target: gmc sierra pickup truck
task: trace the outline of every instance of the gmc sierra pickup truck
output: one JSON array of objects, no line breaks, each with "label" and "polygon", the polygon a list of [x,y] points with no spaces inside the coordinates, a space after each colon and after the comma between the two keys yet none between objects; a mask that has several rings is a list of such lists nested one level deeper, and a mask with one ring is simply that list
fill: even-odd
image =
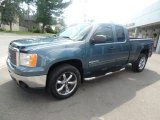
[{"label": "gmc sierra pickup truck", "polygon": [[148,39],[129,39],[128,32],[126,28],[120,25],[107,23],[83,23],[79,24],[73,25],[63,30],[58,34],[54,36],[50,37],[32,39],[28,39],[16,40],[12,41],[9,46],[9,53],[7,61],[8,70],[10,74],[11,78],[17,82],[19,86],[27,88],[34,88],[45,87],[47,91],[57,99],[64,99],[69,97],[73,95],[77,90],[80,84],[85,80],[84,78],[96,77],[111,72],[117,71],[125,67],[128,63],[132,64],[133,71],[137,72],[141,72],[145,67],[147,60],[152,54],[152,48],[153,44],[152,40]]}]

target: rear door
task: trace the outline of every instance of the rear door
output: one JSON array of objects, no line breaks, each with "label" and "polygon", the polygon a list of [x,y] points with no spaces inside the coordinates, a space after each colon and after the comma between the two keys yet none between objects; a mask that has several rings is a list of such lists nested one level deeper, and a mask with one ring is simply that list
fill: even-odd
[{"label": "rear door", "polygon": [[117,52],[116,50],[116,57],[117,55],[115,65],[118,66],[124,66],[128,61],[130,46],[130,44],[128,40],[127,34],[124,33],[126,33],[124,27],[117,25],[115,25],[114,30],[115,28],[116,43],[115,45],[116,47]]}]

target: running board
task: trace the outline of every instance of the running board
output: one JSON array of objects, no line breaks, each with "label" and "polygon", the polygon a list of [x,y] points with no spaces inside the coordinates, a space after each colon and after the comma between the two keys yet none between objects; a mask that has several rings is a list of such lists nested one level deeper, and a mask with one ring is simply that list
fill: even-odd
[{"label": "running board", "polygon": [[85,81],[89,81],[100,78],[106,76],[116,73],[120,72],[125,70],[125,68],[123,68],[119,70],[114,72],[109,72],[104,75],[103,75],[96,77],[84,78]]}]

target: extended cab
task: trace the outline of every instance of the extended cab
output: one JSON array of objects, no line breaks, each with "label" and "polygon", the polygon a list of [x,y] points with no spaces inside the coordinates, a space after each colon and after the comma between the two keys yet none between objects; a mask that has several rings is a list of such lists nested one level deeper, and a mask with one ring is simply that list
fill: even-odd
[{"label": "extended cab", "polygon": [[126,28],[120,25],[103,23],[94,24],[88,23],[84,23],[71,26],[65,29],[56,36],[50,37],[23,40],[16,40],[11,42],[9,46],[9,53],[8,57],[7,62],[8,69],[11,76],[20,86],[25,87],[29,87],[33,88],[38,87],[45,87],[50,94],[59,99],[63,99],[69,97],[75,93],[79,85],[83,82],[84,78],[95,77],[100,75],[104,75],[108,72],[113,72],[121,69],[125,67],[128,63],[132,63],[132,67],[135,72],[141,72],[145,67],[147,60],[152,54],[152,48],[153,44],[152,40],[148,39],[129,39],[128,32]]}]

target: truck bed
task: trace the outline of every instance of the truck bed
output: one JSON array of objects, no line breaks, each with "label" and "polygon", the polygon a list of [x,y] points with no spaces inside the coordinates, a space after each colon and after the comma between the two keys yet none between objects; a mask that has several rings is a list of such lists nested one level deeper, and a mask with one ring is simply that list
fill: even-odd
[{"label": "truck bed", "polygon": [[131,38],[129,39],[130,43],[130,51],[129,62],[133,62],[138,59],[138,57],[142,49],[148,49],[152,48],[153,44],[153,40],[149,39],[135,38]]}]

